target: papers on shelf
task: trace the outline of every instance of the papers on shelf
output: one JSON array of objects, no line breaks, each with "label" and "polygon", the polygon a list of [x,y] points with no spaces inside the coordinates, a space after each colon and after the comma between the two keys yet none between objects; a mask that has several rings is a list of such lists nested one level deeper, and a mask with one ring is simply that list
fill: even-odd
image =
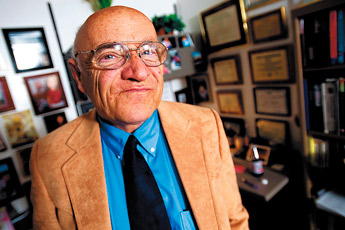
[{"label": "papers on shelf", "polygon": [[321,209],[329,212],[335,214],[345,217],[345,196],[334,191],[328,191],[316,200],[316,206]]}]

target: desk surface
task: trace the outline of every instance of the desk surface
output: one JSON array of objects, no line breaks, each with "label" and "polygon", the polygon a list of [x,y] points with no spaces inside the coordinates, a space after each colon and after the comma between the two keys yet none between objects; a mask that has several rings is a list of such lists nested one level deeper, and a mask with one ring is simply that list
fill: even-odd
[{"label": "desk surface", "polygon": [[[250,162],[234,157],[233,159],[235,166],[243,166],[246,168],[243,173],[238,172],[236,173],[237,177],[238,184],[240,189],[253,194],[262,198],[266,201],[268,201],[272,198],[288,183],[289,179],[285,176],[266,167],[264,169],[264,173],[261,177],[257,177],[253,176],[250,172],[249,165],[250,167]],[[263,180],[267,180],[267,184],[262,183]],[[242,181],[245,179],[247,182]]]}]

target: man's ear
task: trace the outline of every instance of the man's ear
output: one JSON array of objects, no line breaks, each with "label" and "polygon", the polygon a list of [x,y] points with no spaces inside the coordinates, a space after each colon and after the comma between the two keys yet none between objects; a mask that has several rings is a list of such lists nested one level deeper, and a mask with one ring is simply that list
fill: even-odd
[{"label": "man's ear", "polygon": [[81,72],[79,70],[76,60],[74,58],[70,58],[69,60],[68,58],[68,62],[71,70],[72,75],[74,79],[77,84],[79,90],[83,93],[85,93],[85,90],[81,82]]}]

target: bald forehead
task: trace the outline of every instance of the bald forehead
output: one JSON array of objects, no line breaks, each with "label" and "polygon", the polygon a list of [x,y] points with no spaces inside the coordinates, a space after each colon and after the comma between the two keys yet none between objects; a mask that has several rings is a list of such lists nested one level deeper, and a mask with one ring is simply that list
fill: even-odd
[{"label": "bald forehead", "polygon": [[93,49],[99,45],[106,42],[121,41],[134,41],[157,40],[156,32],[150,19],[140,12],[131,8],[120,6],[112,6],[99,11],[89,17],[79,30],[76,37],[75,44],[75,50],[79,51]]}]

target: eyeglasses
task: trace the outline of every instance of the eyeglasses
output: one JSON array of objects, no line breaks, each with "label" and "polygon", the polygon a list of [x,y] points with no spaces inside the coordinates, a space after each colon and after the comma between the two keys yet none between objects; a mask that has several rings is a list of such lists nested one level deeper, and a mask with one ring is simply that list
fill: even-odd
[{"label": "eyeglasses", "polygon": [[[102,44],[95,49],[94,50],[77,52],[74,55],[76,58],[79,54],[92,53],[94,60],[99,67],[106,69],[117,69],[123,66],[129,60],[130,56],[130,51],[137,51],[138,55],[141,59],[146,65],[151,67],[155,67],[159,66],[164,63],[167,57],[168,53],[167,49],[162,43],[149,41],[139,42],[129,41],[121,42],[106,43]],[[138,48],[134,49],[130,49],[125,43],[141,43]]]}]

